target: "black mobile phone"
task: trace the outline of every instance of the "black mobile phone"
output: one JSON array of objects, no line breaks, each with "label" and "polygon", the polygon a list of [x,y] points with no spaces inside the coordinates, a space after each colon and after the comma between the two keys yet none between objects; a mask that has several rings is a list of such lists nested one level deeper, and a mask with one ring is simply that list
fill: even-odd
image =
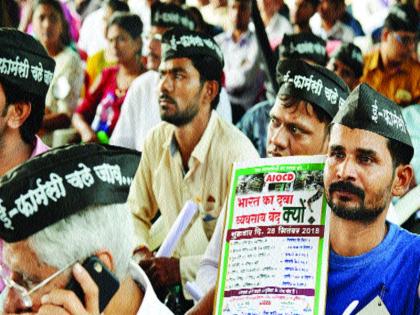
[{"label": "black mobile phone", "polygon": [[[118,280],[114,274],[103,264],[97,256],[91,256],[84,261],[82,265],[87,271],[90,275],[94,282],[97,284],[99,292],[99,311],[102,312],[105,308],[111,299],[117,291],[120,285]],[[72,277],[70,281],[66,287],[66,289],[74,292],[82,302],[84,305],[84,294],[83,290],[77,280]]]}]

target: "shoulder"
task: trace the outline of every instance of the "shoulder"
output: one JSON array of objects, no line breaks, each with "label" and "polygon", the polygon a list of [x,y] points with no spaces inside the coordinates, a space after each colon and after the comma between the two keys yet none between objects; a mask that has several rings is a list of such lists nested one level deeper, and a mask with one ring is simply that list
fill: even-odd
[{"label": "shoulder", "polygon": [[140,75],[134,80],[133,81],[130,87],[130,90],[134,92],[141,90],[147,91],[151,92],[153,90],[149,90],[157,85],[157,84],[159,80],[159,73],[153,70],[150,70]]},{"label": "shoulder", "polygon": [[174,126],[166,122],[162,121],[149,131],[145,140],[144,147],[144,152],[151,152],[149,151],[156,152],[161,151],[165,143],[169,141],[172,136],[174,132]]},{"label": "shoulder", "polygon": [[218,117],[215,135],[214,136],[216,146],[218,146],[220,150],[224,150],[228,156],[248,159],[258,158],[259,156],[255,148],[251,142],[237,127],[230,123],[225,122],[224,120]]},{"label": "shoulder", "polygon": [[396,252],[400,253],[407,257],[412,257],[420,267],[420,235],[415,234],[408,231],[394,224],[390,223],[390,229],[395,229],[395,234],[393,243],[395,247]]}]

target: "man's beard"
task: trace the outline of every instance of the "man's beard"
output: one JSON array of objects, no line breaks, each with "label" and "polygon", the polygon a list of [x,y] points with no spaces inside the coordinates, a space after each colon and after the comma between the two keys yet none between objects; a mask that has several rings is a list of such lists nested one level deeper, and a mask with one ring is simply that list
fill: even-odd
[{"label": "man's beard", "polygon": [[[329,188],[329,195],[327,201],[333,213],[339,217],[343,219],[353,221],[357,221],[368,224],[374,222],[379,215],[385,210],[386,202],[386,198],[381,199],[384,200],[381,205],[377,205],[374,207],[366,207],[365,202],[365,192],[361,189],[355,186],[349,182],[345,182],[333,182]],[[338,191],[349,192],[359,197],[360,201],[359,206],[353,207],[347,207],[338,205],[333,203],[331,195],[334,191]]]},{"label": "man's beard", "polygon": [[159,98],[159,99],[166,100],[170,101],[175,107],[176,109],[175,113],[171,114],[167,114],[164,112],[160,115],[162,120],[179,127],[183,126],[191,122],[197,114],[199,110],[199,108],[198,104],[189,107],[182,111],[180,111],[178,105],[175,100],[171,98],[167,95],[162,93]]}]

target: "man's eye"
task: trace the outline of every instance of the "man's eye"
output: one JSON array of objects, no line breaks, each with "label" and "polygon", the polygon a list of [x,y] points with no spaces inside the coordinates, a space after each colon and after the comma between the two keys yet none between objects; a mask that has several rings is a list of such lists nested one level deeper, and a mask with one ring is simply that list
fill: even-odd
[{"label": "man's eye", "polygon": [[279,123],[276,119],[272,118],[271,117],[270,122],[271,126],[275,128],[278,128],[280,124]]},{"label": "man's eye", "polygon": [[289,129],[292,134],[296,134],[300,131],[299,128],[298,129],[295,125],[291,125],[290,124]]},{"label": "man's eye", "polygon": [[337,151],[331,151],[329,155],[331,157],[333,157],[338,159],[342,159],[346,156],[345,155],[343,152]]},{"label": "man's eye", "polygon": [[358,159],[361,163],[365,164],[369,164],[373,162],[373,159],[371,157],[367,156],[359,156]]}]

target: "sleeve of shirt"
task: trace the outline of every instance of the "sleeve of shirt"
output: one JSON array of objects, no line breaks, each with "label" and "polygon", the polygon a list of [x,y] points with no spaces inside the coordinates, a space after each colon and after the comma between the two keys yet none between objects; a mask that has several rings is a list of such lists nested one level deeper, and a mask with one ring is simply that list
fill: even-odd
[{"label": "sleeve of shirt", "polygon": [[106,78],[106,72],[102,72],[99,79],[100,81],[98,86],[92,91],[87,92],[85,97],[81,103],[77,107],[75,112],[83,116],[86,121],[90,122],[94,119],[97,107],[103,95],[104,84],[108,78]]},{"label": "sleeve of shirt", "polygon": [[65,76],[70,84],[71,88],[69,93],[62,102],[58,102],[58,112],[63,112],[71,114],[73,113],[79,100],[80,94],[82,88],[83,82],[83,75],[84,77],[83,69],[80,58],[75,54],[69,58],[68,63],[65,67],[66,68],[64,76]]},{"label": "sleeve of shirt", "polygon": [[218,266],[221,252],[221,248],[223,233],[224,223],[226,208],[226,203],[225,203],[220,214],[218,218],[216,227],[209,244],[205,252],[199,265],[197,273],[195,282],[204,293],[208,292],[216,283],[217,279],[218,271]]},{"label": "sleeve of shirt", "polygon": [[135,246],[145,245],[149,247],[149,232],[151,225],[151,221],[155,216],[158,210],[157,203],[154,196],[151,183],[153,182],[153,165],[151,164],[153,153],[153,142],[152,135],[148,139],[149,145],[146,144],[145,149],[142,155],[140,163],[132,184],[130,190],[127,202],[133,216],[133,220],[135,233]]},{"label": "sleeve of shirt", "polygon": [[132,86],[132,87],[128,89],[124,102],[122,106],[120,116],[117,122],[111,137],[110,142],[111,145],[116,145],[132,149],[137,149],[135,143],[134,131],[135,125],[135,108],[140,98],[138,94],[136,86]]}]

